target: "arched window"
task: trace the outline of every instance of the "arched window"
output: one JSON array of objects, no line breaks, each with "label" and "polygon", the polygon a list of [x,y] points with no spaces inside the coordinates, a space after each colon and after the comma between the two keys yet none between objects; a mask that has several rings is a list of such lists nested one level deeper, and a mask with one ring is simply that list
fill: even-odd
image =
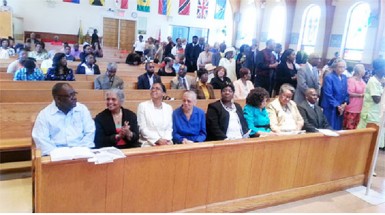
[{"label": "arched window", "polygon": [[321,14],[321,10],[320,6],[316,5],[310,5],[305,11],[303,15],[302,22],[301,34],[299,44],[299,49],[302,45],[304,51],[307,53],[313,53],[315,48],[317,36]]},{"label": "arched window", "polygon": [[352,7],[349,14],[347,18],[347,25],[345,33],[345,40],[343,52],[343,58],[348,60],[352,60],[359,61],[362,59],[363,51],[365,46],[365,42],[368,28],[368,22],[370,14],[370,7],[368,3],[358,3]]},{"label": "arched window", "polygon": [[283,38],[285,27],[286,15],[286,11],[283,5],[279,5],[274,8],[271,14],[270,19],[269,27],[268,38],[266,39],[274,39],[276,43],[283,43]]}]

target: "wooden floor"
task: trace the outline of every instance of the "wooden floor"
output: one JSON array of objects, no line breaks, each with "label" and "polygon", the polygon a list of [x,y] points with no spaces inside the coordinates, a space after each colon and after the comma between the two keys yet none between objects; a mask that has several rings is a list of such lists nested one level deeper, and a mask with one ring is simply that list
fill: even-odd
[{"label": "wooden floor", "polygon": [[[338,213],[352,213],[356,212],[363,213],[385,213],[385,203],[377,205],[372,205],[359,198],[358,198],[346,191],[337,192],[293,202],[257,210],[247,211],[251,213],[278,213],[282,212],[297,213],[316,213],[314,212],[325,213],[333,212]],[[29,172],[23,172],[19,173],[8,173],[0,175],[0,213],[9,212],[24,212],[28,213],[32,212],[32,181]],[[376,176],[373,181],[372,189],[382,194],[385,199],[385,151],[380,151],[379,157],[376,167],[377,178]]]}]

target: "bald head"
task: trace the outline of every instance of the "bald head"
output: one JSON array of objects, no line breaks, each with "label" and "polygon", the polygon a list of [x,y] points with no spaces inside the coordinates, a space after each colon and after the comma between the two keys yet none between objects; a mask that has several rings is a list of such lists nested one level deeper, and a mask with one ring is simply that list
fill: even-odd
[{"label": "bald head", "polygon": [[321,59],[319,55],[320,54],[313,53],[309,55],[308,59],[309,65],[310,63],[313,67],[318,65],[321,61]]},{"label": "bald head", "polygon": [[317,103],[319,95],[318,97],[318,95],[317,91],[313,88],[308,88],[305,93],[306,98],[309,103],[313,104]]}]

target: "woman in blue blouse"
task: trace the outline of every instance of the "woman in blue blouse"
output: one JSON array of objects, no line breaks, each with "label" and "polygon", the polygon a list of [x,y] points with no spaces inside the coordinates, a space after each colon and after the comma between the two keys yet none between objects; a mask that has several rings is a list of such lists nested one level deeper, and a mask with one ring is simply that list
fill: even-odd
[{"label": "woman in blue blouse", "polygon": [[195,106],[197,101],[197,96],[195,92],[191,91],[186,91],[183,95],[182,102],[182,106],[174,110],[173,115],[173,139],[174,143],[179,144],[183,144],[197,142],[201,142],[205,141],[207,133],[206,132],[206,123],[205,112],[201,109]]},{"label": "woman in blue blouse", "polygon": [[271,132],[270,125],[270,121],[268,116],[268,112],[266,110],[267,99],[269,98],[269,93],[265,89],[260,87],[256,87],[256,88],[251,90],[246,99],[246,104],[244,108],[244,116],[246,120],[248,126],[251,131],[250,134],[251,137],[258,137],[262,134],[265,134]]},{"label": "woman in blue blouse", "polygon": [[63,53],[56,53],[53,58],[53,60],[52,67],[48,69],[45,79],[46,80],[65,81],[75,81],[75,78],[72,69],[67,67],[67,62],[66,55]]}]

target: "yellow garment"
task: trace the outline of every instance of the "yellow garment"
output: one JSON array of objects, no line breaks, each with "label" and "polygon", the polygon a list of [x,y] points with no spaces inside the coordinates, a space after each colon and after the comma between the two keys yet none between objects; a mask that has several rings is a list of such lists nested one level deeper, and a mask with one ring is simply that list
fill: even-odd
[{"label": "yellow garment", "polygon": [[207,86],[199,81],[199,86],[202,87],[202,90],[205,96],[205,99],[208,100],[210,96],[208,91]]}]

